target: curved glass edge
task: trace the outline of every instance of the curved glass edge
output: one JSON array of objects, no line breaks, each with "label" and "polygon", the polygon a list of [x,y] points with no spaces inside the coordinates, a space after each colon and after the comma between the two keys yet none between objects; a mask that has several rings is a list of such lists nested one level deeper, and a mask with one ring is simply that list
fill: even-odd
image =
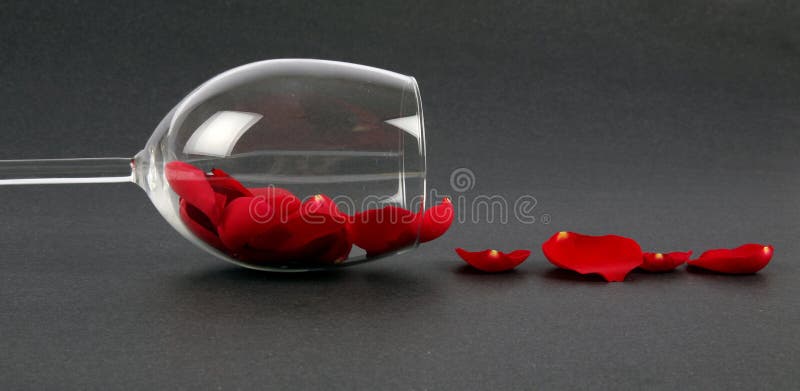
[{"label": "curved glass edge", "polygon": [[[409,76],[416,100],[417,109],[420,133],[419,135],[420,145],[420,154],[422,161],[422,179],[423,195],[427,196],[427,151],[426,134],[423,109],[420,89],[417,80],[413,77]],[[430,205],[429,200],[425,197],[421,206],[423,209]]]},{"label": "curved glass edge", "polygon": [[[410,76],[403,75],[392,71],[353,63],[328,60],[296,58],[288,58],[284,59],[274,59],[259,61],[239,66],[219,74],[206,81],[182,99],[174,109],[174,114],[166,131],[171,132],[196,102],[201,102],[207,98],[221,92],[226,84],[236,84],[244,82],[251,77],[260,75],[264,71],[263,66],[272,66],[276,68],[275,72],[284,72],[288,74],[300,74],[304,67],[314,67],[314,71],[319,75],[333,74],[343,69],[351,69],[357,72],[370,72],[380,79],[389,78],[394,79],[399,83],[406,83]],[[225,83],[219,82],[225,79]]]}]

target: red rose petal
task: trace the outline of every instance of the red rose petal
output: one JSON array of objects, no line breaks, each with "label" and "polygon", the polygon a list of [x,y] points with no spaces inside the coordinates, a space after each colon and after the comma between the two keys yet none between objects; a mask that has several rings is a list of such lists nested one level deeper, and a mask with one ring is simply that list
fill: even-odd
[{"label": "red rose petal", "polygon": [[643,263],[643,256],[640,246],[634,240],[616,235],[593,236],[570,232],[558,232],[542,245],[543,253],[551,263],[561,268],[572,270],[582,274],[589,274],[594,273],[599,274],[608,281],[622,281],[629,272]]},{"label": "red rose petal", "polygon": [[246,188],[255,196],[264,196],[268,200],[278,200],[286,198],[291,198],[299,201],[301,200],[288,190],[282,188],[271,186],[266,187],[252,188]]},{"label": "red rose petal", "polygon": [[211,175],[206,175],[209,184],[216,193],[224,195],[226,198],[226,204],[239,197],[251,197],[254,195],[238,181],[222,170],[216,168],[211,170]]},{"label": "red rose petal", "polygon": [[405,247],[411,245],[416,240],[420,221],[417,214],[403,208],[389,205],[379,209],[372,209],[360,212],[353,217],[350,225],[354,243],[366,251],[368,255],[376,255]]},{"label": "red rose petal", "polygon": [[644,270],[652,272],[664,272],[671,271],[688,261],[693,251],[689,251],[687,252],[653,253],[649,253],[647,252],[643,253],[643,263],[638,267]]},{"label": "red rose petal", "polygon": [[292,235],[291,231],[284,225],[287,223],[279,223],[271,229],[267,230],[264,232],[256,233],[249,237],[247,241],[247,246],[258,251],[278,251],[278,249],[285,247],[286,242],[291,239]]},{"label": "red rose petal", "polygon": [[340,233],[335,242],[324,253],[320,255],[318,259],[321,262],[339,264],[347,259],[352,248],[352,242],[349,238],[347,231],[345,231]]},{"label": "red rose petal", "polygon": [[217,205],[215,194],[211,186],[207,181],[205,173],[198,168],[190,164],[178,161],[173,161],[166,164],[165,169],[166,177],[173,191],[192,205],[199,209],[209,217],[213,223],[217,223],[221,214],[221,210]]},{"label": "red rose petal", "polygon": [[285,189],[269,186],[271,187],[255,188],[248,188],[254,197],[263,199],[265,202],[269,203],[272,209],[276,211],[278,216],[284,221],[288,220],[288,217],[298,211],[302,204],[301,200],[289,191]]},{"label": "red rose petal", "polygon": [[224,251],[225,247],[224,245],[218,236],[213,225],[206,215],[197,208],[190,204],[184,200],[180,200],[180,217],[190,231],[191,232],[200,239],[211,246]]},{"label": "red rose petal", "polygon": [[714,249],[706,251],[701,254],[699,258],[688,262],[689,265],[717,272],[731,274],[750,274],[755,273],[764,268],[770,261],[774,252],[773,246],[752,243],[731,249]]},{"label": "red rose petal", "polygon": [[319,195],[311,198],[305,203],[285,189],[271,187],[248,189],[221,169],[214,169],[208,174],[189,164],[181,162],[167,163],[167,177],[173,189],[181,198],[180,214],[190,231],[202,240],[240,260],[251,262],[273,262],[283,264],[287,262],[307,262],[338,263],[346,260],[352,247],[348,225],[348,217],[340,212],[330,198]]},{"label": "red rose petal", "polygon": [[[345,229],[337,232],[307,241],[296,247],[292,248],[285,246],[275,246],[271,249],[259,249],[247,246],[235,251],[233,256],[242,260],[261,263],[276,263],[284,265],[289,263],[310,264],[336,264],[346,260],[353,244],[348,240]],[[275,237],[274,232],[264,238]]]},{"label": "red rose petal", "polygon": [[253,237],[273,230],[281,222],[276,219],[262,219],[261,216],[271,216],[271,207],[266,202],[257,202],[256,198],[252,197],[239,197],[230,202],[226,208],[221,219],[219,226],[217,227],[221,241],[230,249],[234,250],[242,248]]},{"label": "red rose petal", "polygon": [[[331,199],[322,195],[317,195],[304,202],[295,217],[288,220],[281,228],[286,229],[290,235],[286,241],[280,245],[279,250],[292,252],[296,251],[314,240],[334,234],[341,234],[342,240],[348,240],[347,219],[338,209]],[[256,243],[252,243],[254,247],[261,247]]]},{"label": "red rose petal", "polygon": [[461,248],[457,248],[456,251],[463,260],[476,269],[486,272],[501,272],[511,270],[515,268],[526,260],[531,252],[528,250],[515,250],[508,254],[495,250],[488,249],[483,251],[473,252],[467,251]]},{"label": "red rose petal", "polygon": [[422,215],[422,225],[420,229],[420,237],[419,239],[421,243],[427,242],[435,239],[441,236],[448,230],[452,223],[454,216],[454,208],[452,203],[449,198],[445,198],[440,204],[427,209]]},{"label": "red rose petal", "polygon": [[318,194],[310,198],[303,202],[300,208],[301,214],[308,217],[313,221],[315,216],[320,223],[323,219],[330,218],[336,220],[337,223],[344,224],[348,222],[348,217],[339,210],[335,202],[325,195]]},{"label": "red rose petal", "polygon": [[279,251],[284,258],[297,260],[307,263],[318,263],[333,264],[340,263],[346,260],[353,245],[346,236],[345,231],[341,230],[340,231],[313,239],[295,248],[284,248]]},{"label": "red rose petal", "polygon": [[[215,197],[215,201],[216,207],[219,210],[224,212],[224,208],[228,203],[229,202],[228,197],[227,198],[224,194],[218,193],[214,193]],[[222,216],[222,212],[220,212],[220,217]]]},{"label": "red rose petal", "polygon": [[[340,243],[341,239],[341,233],[333,233],[326,235],[317,237],[309,241],[303,242],[303,244],[294,248],[286,248],[281,251],[286,259],[292,259],[305,262],[322,262],[322,256]],[[327,261],[332,262],[332,258]]]}]

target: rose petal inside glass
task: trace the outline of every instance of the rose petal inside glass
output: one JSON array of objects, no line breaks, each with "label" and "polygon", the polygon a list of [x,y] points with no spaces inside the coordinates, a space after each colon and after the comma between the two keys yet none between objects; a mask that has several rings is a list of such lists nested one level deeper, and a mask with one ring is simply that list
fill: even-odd
[{"label": "rose petal inside glass", "polygon": [[222,169],[212,169],[207,172],[187,163],[173,162],[167,164],[167,177],[170,185],[179,197],[181,218],[187,227],[196,237],[233,258],[249,264],[287,266],[338,264],[347,260],[354,245],[361,247],[369,257],[393,252],[414,244],[419,237],[425,241],[433,240],[445,233],[453,221],[453,204],[447,199],[438,205],[417,213],[395,206],[364,210],[351,216],[342,213],[330,197],[320,194],[302,200],[287,189],[275,187],[247,188]]}]

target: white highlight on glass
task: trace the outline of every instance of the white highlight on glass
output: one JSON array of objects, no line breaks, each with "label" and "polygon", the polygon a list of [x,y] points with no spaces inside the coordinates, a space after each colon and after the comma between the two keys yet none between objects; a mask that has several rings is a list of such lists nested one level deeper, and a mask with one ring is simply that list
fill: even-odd
[{"label": "white highlight on glass", "polygon": [[385,122],[396,127],[401,129],[412,135],[419,140],[421,136],[420,120],[419,115],[413,115],[411,116],[401,117],[393,119],[387,120]]},{"label": "white highlight on glass", "polygon": [[231,152],[238,141],[244,134],[249,129],[263,117],[261,114],[247,112],[229,111],[220,111],[213,115],[196,129],[186,144],[183,152],[187,154],[192,154],[223,157],[230,156]]}]

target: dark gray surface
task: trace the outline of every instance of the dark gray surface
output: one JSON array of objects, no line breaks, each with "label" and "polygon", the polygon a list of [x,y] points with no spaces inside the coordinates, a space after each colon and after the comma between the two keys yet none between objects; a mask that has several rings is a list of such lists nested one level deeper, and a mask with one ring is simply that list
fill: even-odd
[{"label": "dark gray surface", "polygon": [[[125,7],[77,2],[42,4],[0,2],[0,158],[130,156],[140,149],[157,121],[192,87],[222,70],[254,60],[283,57],[329,58],[373,65],[416,76],[422,87],[428,128],[430,185],[447,192],[450,171],[466,166],[478,177],[475,188],[466,194],[535,195],[538,215],[550,214],[551,224],[457,224],[445,237],[405,255],[331,274],[277,275],[237,269],[205,255],[172,231],[133,184],[1,188],[0,389],[220,388],[421,389],[631,388],[782,389],[800,388],[800,299],[798,253],[800,175],[800,12],[797,6],[758,1],[692,1],[506,3],[477,5],[370,2],[347,5],[276,2],[171,5],[160,2]],[[538,251],[540,242],[561,229],[629,235],[652,250],[700,250],[752,241],[775,244],[775,260],[759,275],[734,277],[683,271],[662,275],[633,273],[625,283],[610,284],[553,269]],[[460,266],[452,247],[532,248],[532,258],[514,273],[485,277]]]}]

